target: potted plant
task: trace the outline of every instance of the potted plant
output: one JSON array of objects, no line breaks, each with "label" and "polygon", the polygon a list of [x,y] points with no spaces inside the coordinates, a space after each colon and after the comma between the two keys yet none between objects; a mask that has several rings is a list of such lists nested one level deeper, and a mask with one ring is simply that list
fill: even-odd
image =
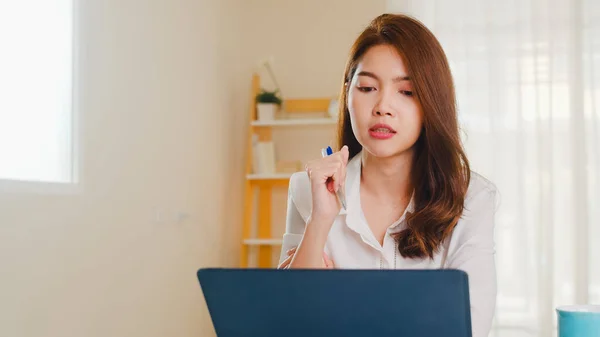
[{"label": "potted plant", "polygon": [[269,91],[262,89],[260,93],[256,97],[257,108],[258,116],[258,120],[262,121],[266,121],[273,120],[276,112],[282,104],[282,101],[278,94],[278,90],[274,91]]}]

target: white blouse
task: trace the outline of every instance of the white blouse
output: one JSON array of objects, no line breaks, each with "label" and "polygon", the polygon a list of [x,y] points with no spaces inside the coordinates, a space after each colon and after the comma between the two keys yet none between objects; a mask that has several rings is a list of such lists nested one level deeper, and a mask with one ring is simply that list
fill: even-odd
[{"label": "white blouse", "polygon": [[[406,213],[413,210],[412,199],[403,215],[388,228],[382,247],[371,231],[362,210],[360,200],[360,188],[361,156],[359,152],[347,165],[345,188],[347,207],[347,211],[341,210],[335,220],[329,233],[325,247],[325,251],[334,262],[335,268],[353,269],[460,269],[468,274],[470,291],[472,327],[473,337],[481,337],[488,336],[494,315],[497,289],[495,263],[494,222],[496,207],[496,189],[494,185],[478,174],[473,173],[467,193],[463,214],[449,239],[445,240],[433,260],[428,258],[418,259],[403,258],[398,252],[391,234],[401,231],[406,225],[405,219]],[[312,200],[310,181],[305,171],[293,174],[289,183],[286,231],[284,235],[280,263],[285,259],[287,250],[298,245],[302,238],[306,224],[311,214]]]}]

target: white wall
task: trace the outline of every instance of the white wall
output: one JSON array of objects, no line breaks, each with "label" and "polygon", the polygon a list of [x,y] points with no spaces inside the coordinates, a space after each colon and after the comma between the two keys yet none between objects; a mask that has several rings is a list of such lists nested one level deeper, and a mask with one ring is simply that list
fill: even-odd
[{"label": "white wall", "polygon": [[[338,95],[344,68],[349,49],[356,38],[372,19],[384,12],[386,4],[385,0],[362,1],[361,0],[246,0],[244,4],[244,31],[249,36],[246,40],[248,44],[248,54],[258,59],[273,55],[275,60],[273,66],[283,93],[289,97],[317,97]],[[267,84],[272,83],[266,79]],[[267,76],[266,71],[262,76]]]},{"label": "white wall", "polygon": [[[275,55],[275,68],[287,97],[336,95],[348,48],[359,30],[384,9],[384,1],[333,0],[329,1],[229,0],[106,0],[81,2],[79,13],[81,60],[82,171],[83,191],[73,195],[0,194],[0,336],[61,336],[202,336],[214,334],[194,272],[203,266],[234,266],[238,264],[250,79],[253,65],[262,57]],[[190,218],[181,224],[153,222],[155,209],[190,212]]]},{"label": "white wall", "polygon": [[[61,336],[201,336],[213,333],[194,272],[200,267],[222,265],[232,261],[223,259],[225,251],[237,248],[238,240],[224,239],[224,228],[238,219],[240,198],[230,193],[240,193],[241,185],[230,184],[233,139],[227,131],[238,106],[229,100],[228,89],[232,71],[223,52],[237,46],[227,39],[237,38],[234,25],[225,27],[221,19],[236,10],[231,1],[141,0],[105,0],[101,1],[80,1],[81,99],[83,162],[83,193],[65,196],[16,194],[0,196],[0,336]],[[190,212],[191,217],[182,224],[154,223],[152,219],[156,207]]]}]

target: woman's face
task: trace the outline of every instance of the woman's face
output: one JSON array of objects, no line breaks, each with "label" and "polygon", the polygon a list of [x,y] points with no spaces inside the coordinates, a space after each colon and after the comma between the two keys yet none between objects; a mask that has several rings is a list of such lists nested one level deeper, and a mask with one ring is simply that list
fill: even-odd
[{"label": "woman's face", "polygon": [[364,150],[377,157],[388,157],[400,154],[411,149],[419,137],[422,127],[422,111],[416,99],[412,94],[412,85],[402,58],[394,48],[388,45],[379,45],[370,48],[360,61],[348,89],[348,105],[353,133]]}]

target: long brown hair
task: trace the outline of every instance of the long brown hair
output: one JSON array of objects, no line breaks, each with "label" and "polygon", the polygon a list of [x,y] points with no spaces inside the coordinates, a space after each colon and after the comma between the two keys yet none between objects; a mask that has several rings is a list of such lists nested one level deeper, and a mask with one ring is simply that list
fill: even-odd
[{"label": "long brown hair", "polygon": [[338,128],[338,146],[348,145],[351,159],[363,149],[352,131],[347,99],[349,85],[362,57],[372,46],[387,45],[394,47],[402,57],[412,82],[414,95],[423,112],[423,128],[415,146],[415,154],[411,172],[411,181],[414,188],[414,211],[406,215],[407,227],[395,235],[401,256],[408,258],[432,258],[444,240],[450,236],[463,212],[464,202],[470,179],[470,170],[469,163],[461,142],[458,124],[454,85],[447,59],[441,45],[432,33],[420,22],[406,15],[384,14],[373,20],[370,24],[360,35],[352,46],[345,70],[340,101],[340,116]]}]

